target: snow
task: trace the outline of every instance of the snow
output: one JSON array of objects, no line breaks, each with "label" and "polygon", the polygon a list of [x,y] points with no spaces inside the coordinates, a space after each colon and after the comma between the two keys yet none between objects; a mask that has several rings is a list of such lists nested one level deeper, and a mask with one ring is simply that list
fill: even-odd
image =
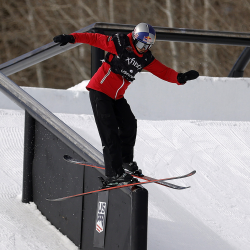
[{"label": "snow", "polygon": [[[203,250],[227,250],[234,249],[245,250],[249,249],[250,239],[250,169],[249,165],[250,151],[250,121],[248,115],[249,111],[246,104],[239,117],[235,109],[235,120],[226,117],[220,120],[216,119],[219,113],[209,113],[207,119],[166,119],[166,114],[151,114],[150,108],[142,109],[141,103],[137,103],[129,88],[128,98],[131,102],[131,107],[138,119],[138,134],[135,149],[135,160],[146,175],[160,178],[185,174],[195,169],[197,172],[194,176],[171,182],[182,185],[190,185],[191,189],[183,190],[174,190],[155,184],[145,186],[149,192],[148,249],[192,250],[196,249]],[[78,249],[75,245],[46,220],[37,209],[35,203],[25,204],[21,202],[23,153],[24,111],[15,108],[11,109],[12,102],[7,100],[9,104],[5,102],[4,106],[0,106],[0,150],[1,154],[0,169],[0,250],[10,250],[14,249],[23,250],[59,250]],[[86,81],[68,90],[26,89],[36,96],[43,104],[53,108],[60,102],[56,115],[99,150],[101,151],[101,145],[95,123],[89,107],[82,113],[82,105],[77,106],[73,102],[88,103],[88,97],[85,89]],[[172,93],[180,90],[183,103],[190,108],[190,102],[198,106],[202,98],[188,100],[184,93],[193,93],[195,83],[200,85],[198,89],[203,88],[209,90],[206,99],[215,97],[218,103],[216,93],[211,96],[211,90],[220,91],[226,85],[225,91],[232,97],[231,91],[235,91],[233,79],[200,77],[200,79],[189,83],[183,86],[170,86]],[[247,97],[250,79],[236,79],[238,90],[244,92],[243,99]],[[158,90],[150,88],[148,82],[144,79],[144,96],[152,95]],[[199,110],[195,109],[190,116],[199,117]],[[54,95],[54,98],[44,99],[44,90],[50,96]],[[63,107],[62,95],[67,99]],[[155,98],[154,106],[159,102],[159,98]],[[243,101],[232,99],[232,103]],[[170,103],[172,109],[179,108]],[[137,89],[138,85],[129,87]],[[142,74],[142,79],[148,75]],[[153,81],[159,85],[163,83]],[[226,104],[225,98],[221,101]],[[162,112],[164,107],[159,107]],[[60,112],[65,108],[66,112]],[[245,119],[239,120],[245,115]]]}]

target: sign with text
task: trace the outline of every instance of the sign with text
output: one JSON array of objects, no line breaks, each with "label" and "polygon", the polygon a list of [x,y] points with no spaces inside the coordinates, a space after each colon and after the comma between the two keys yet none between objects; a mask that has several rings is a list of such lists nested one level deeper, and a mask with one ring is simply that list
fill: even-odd
[{"label": "sign with text", "polygon": [[104,248],[105,242],[105,232],[107,215],[108,205],[108,191],[103,191],[105,192],[101,192],[98,194],[97,207],[96,218],[95,223],[94,242],[94,247],[103,248]]}]

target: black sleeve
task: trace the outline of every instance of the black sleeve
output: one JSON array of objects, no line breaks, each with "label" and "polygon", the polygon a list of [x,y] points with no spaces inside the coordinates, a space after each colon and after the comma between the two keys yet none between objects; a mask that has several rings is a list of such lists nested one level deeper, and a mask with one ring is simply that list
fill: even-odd
[{"label": "black sleeve", "polygon": [[115,45],[117,53],[119,56],[122,55],[123,50],[125,46],[126,42],[127,35],[125,34],[119,33],[115,33],[117,34],[112,35],[112,39]]}]

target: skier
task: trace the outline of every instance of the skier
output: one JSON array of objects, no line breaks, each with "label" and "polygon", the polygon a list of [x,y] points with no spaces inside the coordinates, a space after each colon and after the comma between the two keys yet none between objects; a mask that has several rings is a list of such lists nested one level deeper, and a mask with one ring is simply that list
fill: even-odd
[{"label": "skier", "polygon": [[154,58],[150,50],[156,39],[156,33],[154,29],[151,25],[144,23],[139,23],[132,32],[127,35],[125,34],[117,33],[111,36],[95,33],[73,33],[69,35],[62,34],[53,38],[54,42],[59,43],[61,47],[69,43],[85,43],[99,48],[108,52],[102,65],[91,79],[86,88],[88,89],[91,103],[96,123],[102,143],[105,166],[106,184],[107,187],[115,186],[122,182],[129,183],[136,181],[133,176],[125,172],[124,168],[135,174],[139,172],[137,164],[133,161],[134,155],[134,147],[136,139],[137,127],[137,121],[131,110],[129,105],[124,97],[124,92],[134,79],[136,74],[144,69],[150,72],[163,80],[181,85],[185,84],[186,81],[196,79],[199,75],[197,71],[191,70],[185,73],[179,73],[172,69],[164,65]]}]

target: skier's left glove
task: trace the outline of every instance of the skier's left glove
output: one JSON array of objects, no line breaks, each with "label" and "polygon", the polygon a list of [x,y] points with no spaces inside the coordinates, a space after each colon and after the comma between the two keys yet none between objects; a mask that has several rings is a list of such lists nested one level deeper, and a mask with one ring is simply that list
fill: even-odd
[{"label": "skier's left glove", "polygon": [[191,80],[193,80],[199,77],[199,73],[198,72],[194,70],[191,70],[185,73],[180,73],[177,75],[177,79],[179,83],[178,85],[182,85],[186,83],[186,81]]},{"label": "skier's left glove", "polygon": [[73,35],[68,35],[62,34],[64,35],[59,35],[54,37],[53,40],[55,43],[59,43],[61,47],[62,46],[63,46],[67,44],[68,43],[75,43],[75,40]]}]

